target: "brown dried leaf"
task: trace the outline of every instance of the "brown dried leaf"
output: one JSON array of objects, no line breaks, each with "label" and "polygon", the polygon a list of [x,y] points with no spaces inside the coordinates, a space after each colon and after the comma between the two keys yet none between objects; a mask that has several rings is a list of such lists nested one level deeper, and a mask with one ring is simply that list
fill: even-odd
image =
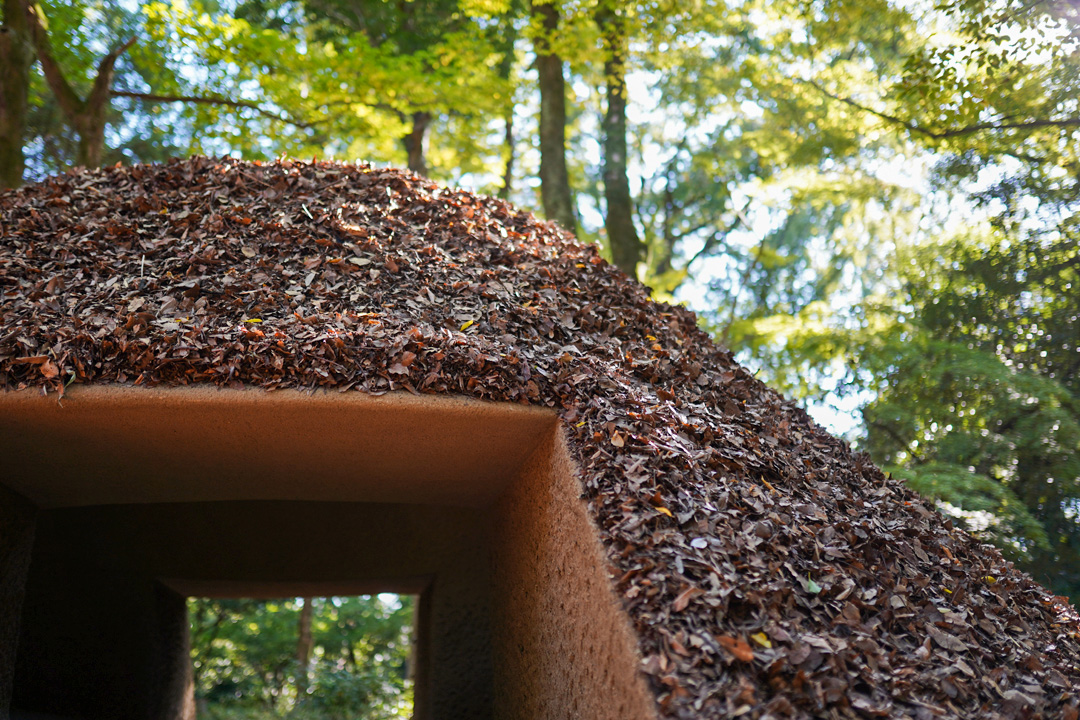
[{"label": "brown dried leaf", "polygon": [[686,609],[689,603],[693,598],[704,594],[704,591],[696,587],[686,587],[676,598],[672,604],[672,609],[676,612],[681,612]]},{"label": "brown dried leaf", "polygon": [[967,645],[954,636],[939,629],[931,624],[927,624],[925,627],[931,638],[941,647],[945,649],[957,652],[963,652],[968,650]]},{"label": "brown dried leaf", "polygon": [[751,662],[754,658],[753,650],[745,640],[739,637],[717,635],[715,638],[720,645],[737,659],[744,662]]}]

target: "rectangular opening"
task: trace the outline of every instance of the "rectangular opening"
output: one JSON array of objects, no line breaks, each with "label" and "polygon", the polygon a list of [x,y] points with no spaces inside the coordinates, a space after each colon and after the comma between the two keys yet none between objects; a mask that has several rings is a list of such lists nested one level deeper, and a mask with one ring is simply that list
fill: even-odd
[{"label": "rectangular opening", "polygon": [[[18,637],[17,650],[0,642],[0,679],[10,678],[11,699],[0,696],[0,713],[88,720],[193,720],[196,708],[188,598],[343,598],[383,592],[411,595],[417,611],[412,710],[418,720],[572,717],[642,719],[654,716],[630,626],[611,590],[608,565],[582,496],[575,465],[551,411],[453,399],[170,390],[109,389],[66,398],[64,407],[20,394],[0,395],[0,471],[19,486],[0,494],[0,597],[22,595],[21,609],[0,613],[0,631]],[[301,718],[294,672],[282,665],[264,693],[244,688],[257,678],[231,678],[232,688],[198,678],[204,701],[256,697],[268,710]],[[313,678],[304,697],[322,699],[330,693]],[[295,642],[283,641],[282,657],[296,656]],[[350,711],[336,717],[365,717]]]},{"label": "rectangular opening", "polygon": [[204,720],[269,720],[287,716],[299,720],[335,720],[342,718],[379,720],[412,717],[417,656],[415,633],[419,596],[385,593],[374,595],[263,599],[202,597],[187,599],[196,715]]}]

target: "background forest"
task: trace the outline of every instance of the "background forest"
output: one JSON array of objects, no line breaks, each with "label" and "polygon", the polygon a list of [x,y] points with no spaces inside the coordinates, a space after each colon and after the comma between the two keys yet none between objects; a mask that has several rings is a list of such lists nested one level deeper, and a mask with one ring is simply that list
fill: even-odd
[{"label": "background forest", "polygon": [[189,599],[193,667],[197,693],[197,715],[205,720],[255,720],[285,716],[298,720],[385,720],[412,715],[410,632],[413,616],[413,599],[409,596],[381,595],[377,596],[268,600]]},{"label": "background forest", "polygon": [[[1080,600],[1080,87],[1080,7],[1072,0],[175,0],[0,0],[0,187],[10,187],[79,165],[150,162],[193,153],[357,159],[401,165],[433,179],[504,197],[557,221],[654,289],[655,296],[692,306],[715,335],[766,381],[796,399],[973,532],[993,543],[1054,591]],[[371,683],[388,712],[405,687],[402,654],[409,606],[369,599],[316,601],[313,683]],[[203,698],[256,697],[273,709],[291,708],[298,697],[267,656],[243,655],[234,629],[290,627],[283,657],[296,662],[299,603],[199,603],[192,605]],[[363,628],[354,646],[332,634],[345,626]],[[221,669],[227,664],[263,669],[240,678]]]}]

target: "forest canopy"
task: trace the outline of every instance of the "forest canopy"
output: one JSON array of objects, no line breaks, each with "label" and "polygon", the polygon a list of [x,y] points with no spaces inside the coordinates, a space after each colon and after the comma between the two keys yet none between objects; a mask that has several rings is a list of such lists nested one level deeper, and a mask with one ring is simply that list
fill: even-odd
[{"label": "forest canopy", "polygon": [[717,338],[769,383],[798,400],[978,536],[993,543],[1055,592],[1080,599],[1080,63],[1080,7],[1068,0],[651,0],[154,0],[0,0],[0,189],[74,167],[157,161],[197,153],[265,159],[283,155],[398,164],[425,176],[505,198],[558,222],[666,299],[690,304]]}]

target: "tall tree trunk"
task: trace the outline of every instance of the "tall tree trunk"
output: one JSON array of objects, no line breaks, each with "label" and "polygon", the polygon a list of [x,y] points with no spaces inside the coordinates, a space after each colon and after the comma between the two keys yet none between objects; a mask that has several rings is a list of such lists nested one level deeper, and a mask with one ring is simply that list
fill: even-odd
[{"label": "tall tree trunk", "polygon": [[108,107],[107,103],[101,103],[96,107],[87,109],[81,114],[73,119],[72,123],[76,130],[78,137],[76,165],[89,168],[95,168],[101,165],[105,147],[104,134],[106,122],[105,114]]},{"label": "tall tree trunk", "polygon": [[21,186],[25,163],[23,150],[28,104],[29,72],[34,60],[34,50],[23,5],[23,0],[2,0],[3,23],[0,27],[0,190]]},{"label": "tall tree trunk", "polygon": [[98,167],[101,163],[105,149],[104,134],[107,114],[111,98],[111,87],[117,60],[135,43],[135,36],[115,45],[99,62],[96,75],[90,92],[85,99],[80,98],[65,76],[62,69],[53,56],[48,33],[38,15],[38,10],[27,1],[23,0],[28,27],[45,78],[68,122],[76,132],[79,138],[76,163],[85,167]]},{"label": "tall tree trunk", "polygon": [[505,161],[501,187],[498,192],[498,197],[504,200],[509,200],[512,190],[515,159],[515,140],[513,120],[514,109],[511,105],[504,120],[504,133]]},{"label": "tall tree trunk", "polygon": [[432,118],[431,113],[424,111],[413,112],[411,117],[412,128],[408,134],[404,136],[403,142],[407,155],[407,163],[408,169],[419,175],[426,177],[428,173],[425,155],[426,134]]},{"label": "tall tree trunk", "polygon": [[306,695],[309,684],[309,674],[310,658],[313,646],[313,641],[311,629],[311,625],[313,610],[313,603],[311,598],[303,598],[298,621],[298,634],[296,654],[297,660],[296,683],[296,696],[298,702]]},{"label": "tall tree trunk", "polygon": [[604,67],[606,90],[606,106],[602,126],[604,138],[603,176],[606,205],[605,227],[614,264],[632,277],[636,277],[637,264],[644,258],[644,246],[637,233],[634,223],[634,208],[629,186],[627,166],[627,122],[626,118],[627,94],[625,78],[628,44],[625,18],[611,0],[601,3],[596,16],[604,48]]},{"label": "tall tree trunk", "polygon": [[534,40],[540,95],[540,123],[539,134],[541,155],[540,172],[542,201],[546,218],[556,221],[573,234],[577,232],[576,216],[566,161],[565,139],[566,117],[565,82],[562,59],[552,50],[551,43],[558,31],[560,16],[554,0],[532,0],[532,14],[541,19],[542,35]]},{"label": "tall tree trunk", "polygon": [[[516,154],[516,142],[514,124],[514,117],[516,106],[513,89],[511,87],[509,99],[504,118],[504,149],[505,157],[502,184],[498,192],[498,197],[505,200],[509,199],[512,192]],[[508,13],[502,20],[499,49],[502,55],[499,67],[499,76],[510,88],[515,62],[515,49],[518,32],[512,13]]]}]

